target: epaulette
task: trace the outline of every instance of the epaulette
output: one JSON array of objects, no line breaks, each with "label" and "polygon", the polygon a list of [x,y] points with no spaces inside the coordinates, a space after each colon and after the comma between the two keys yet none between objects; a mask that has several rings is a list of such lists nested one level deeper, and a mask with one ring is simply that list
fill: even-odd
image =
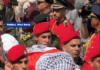
[{"label": "epaulette", "polygon": [[50,15],[51,20],[52,19],[54,18],[54,17],[52,13]]},{"label": "epaulette", "polygon": [[25,36],[21,39],[23,39],[25,41],[29,40],[32,36],[30,34]]},{"label": "epaulette", "polygon": [[64,22],[65,27],[69,26],[68,25],[68,21],[66,19]]},{"label": "epaulette", "polygon": [[91,37],[89,41],[85,44],[83,44],[83,47],[86,47],[86,50],[85,55],[86,53],[87,52],[89,47],[90,47],[92,39],[94,38],[95,34],[95,32]]}]

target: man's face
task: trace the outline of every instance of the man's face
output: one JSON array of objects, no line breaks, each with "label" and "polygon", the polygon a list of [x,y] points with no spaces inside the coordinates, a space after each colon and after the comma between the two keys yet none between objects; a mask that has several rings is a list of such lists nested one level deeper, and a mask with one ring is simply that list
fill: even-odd
[{"label": "man's face", "polygon": [[100,57],[95,58],[92,62],[91,60],[92,67],[95,69],[93,70],[100,70]]},{"label": "man's face", "polygon": [[0,38],[0,55],[2,55],[3,49],[3,44],[1,40],[1,35]]},{"label": "man's face", "polygon": [[67,43],[67,44],[63,46],[63,50],[67,52],[73,56],[75,59],[75,57],[79,57],[80,53],[81,44],[81,40],[79,39],[72,39],[72,40]]},{"label": "man's face", "polygon": [[3,21],[0,21],[0,34],[4,33],[3,32]]},{"label": "man's face", "polygon": [[14,70],[28,70],[28,57],[24,57],[26,58],[19,59],[17,62],[13,63],[12,63]]},{"label": "man's face", "polygon": [[44,2],[39,2],[38,0],[38,8],[41,12],[42,11],[45,9],[46,5],[46,3]]},{"label": "man's face", "polygon": [[38,45],[45,45],[49,47],[50,47],[51,35],[51,33],[49,32],[45,33],[43,33],[38,36],[35,36],[35,40],[36,40]]},{"label": "man's face", "polygon": [[100,23],[100,22],[97,18],[92,17],[91,22],[92,27],[95,28],[99,25],[97,24]]},{"label": "man's face", "polygon": [[59,20],[60,18],[60,21],[62,17],[63,18],[65,14],[65,9],[63,8],[61,9],[53,9],[54,18],[57,20]]}]

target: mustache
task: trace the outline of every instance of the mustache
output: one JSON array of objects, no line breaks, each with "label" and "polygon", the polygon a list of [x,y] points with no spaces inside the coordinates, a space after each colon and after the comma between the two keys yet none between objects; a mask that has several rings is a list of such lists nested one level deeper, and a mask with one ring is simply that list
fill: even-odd
[{"label": "mustache", "polygon": [[80,53],[80,50],[76,50],[76,51],[73,52],[75,53]]}]

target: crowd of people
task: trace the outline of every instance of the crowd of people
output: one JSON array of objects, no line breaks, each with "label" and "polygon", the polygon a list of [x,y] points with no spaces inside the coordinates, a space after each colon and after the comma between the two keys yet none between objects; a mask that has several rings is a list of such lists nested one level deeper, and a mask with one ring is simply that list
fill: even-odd
[{"label": "crowd of people", "polygon": [[[100,0],[0,0],[0,70],[100,70]],[[17,28],[11,28],[6,26],[6,22],[31,22],[31,27]]]}]

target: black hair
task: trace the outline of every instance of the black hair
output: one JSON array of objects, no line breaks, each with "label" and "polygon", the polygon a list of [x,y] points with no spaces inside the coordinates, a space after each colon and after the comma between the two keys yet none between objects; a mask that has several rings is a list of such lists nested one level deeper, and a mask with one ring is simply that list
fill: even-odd
[{"label": "black hair", "polygon": [[68,44],[72,39],[80,39],[80,37],[75,37],[70,40],[64,43],[64,45]]},{"label": "black hair", "polygon": [[95,57],[90,61],[94,61],[97,57],[100,57],[100,55],[99,55]]},{"label": "black hair", "polygon": [[24,58],[28,58],[28,54],[25,56],[23,56],[19,58],[14,62],[11,62],[12,64],[17,63],[22,59]]}]

